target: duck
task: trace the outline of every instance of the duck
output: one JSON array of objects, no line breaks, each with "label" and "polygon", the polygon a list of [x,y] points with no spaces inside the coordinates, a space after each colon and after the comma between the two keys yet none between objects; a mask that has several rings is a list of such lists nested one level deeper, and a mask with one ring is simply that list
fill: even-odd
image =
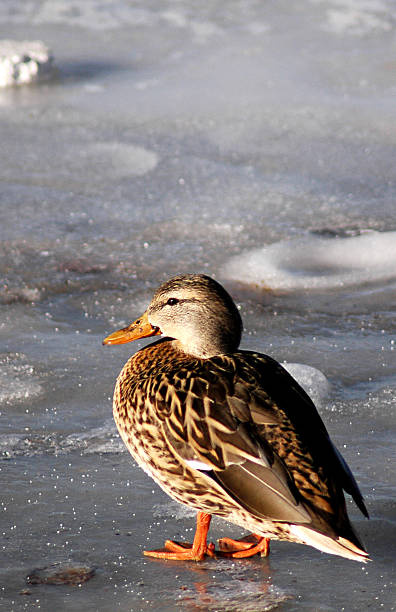
[{"label": "duck", "polygon": [[[167,540],[162,548],[144,551],[145,555],[159,559],[201,561],[208,557],[246,558],[257,554],[268,556],[270,539],[306,544],[326,553],[365,563],[370,558],[348,517],[344,492],[350,495],[364,516],[369,516],[360,490],[348,465],[333,443],[312,400],[292,376],[274,359],[258,352],[239,349],[243,328],[239,310],[230,295],[220,283],[205,274],[180,274],[166,281],[157,290],[144,314],[129,325],[107,336],[102,344],[117,345],[152,336],[162,336],[136,352],[126,363],[116,381],[113,400],[113,414],[120,436],[138,465],[174,500],[197,511],[196,532],[192,543]],[[208,540],[208,532],[213,514],[244,529],[250,534],[241,539],[221,538],[216,545]]]}]

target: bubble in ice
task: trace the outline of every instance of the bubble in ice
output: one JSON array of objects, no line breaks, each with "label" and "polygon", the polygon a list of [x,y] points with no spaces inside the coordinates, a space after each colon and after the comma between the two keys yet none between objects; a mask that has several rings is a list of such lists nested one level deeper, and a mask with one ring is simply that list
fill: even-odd
[{"label": "bubble in ice", "polygon": [[82,564],[77,564],[69,561],[63,562],[56,562],[49,566],[34,569],[26,578],[26,583],[33,585],[41,584],[60,585],[70,585],[77,586],[89,580],[95,575],[96,569]]},{"label": "bubble in ice", "polygon": [[313,235],[277,242],[265,247],[254,249],[232,258],[223,267],[222,273],[224,278],[257,285],[263,288],[286,290],[329,289],[348,287],[373,282],[385,281],[396,278],[396,231],[386,232],[367,231],[357,236],[345,237],[326,237]]}]

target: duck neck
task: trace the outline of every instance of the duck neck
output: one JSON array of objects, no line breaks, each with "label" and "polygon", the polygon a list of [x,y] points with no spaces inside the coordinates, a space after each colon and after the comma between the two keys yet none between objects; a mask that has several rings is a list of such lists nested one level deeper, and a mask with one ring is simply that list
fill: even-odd
[{"label": "duck neck", "polygon": [[187,346],[179,340],[174,339],[172,343],[175,349],[194,357],[201,359],[206,359],[220,355],[226,354],[237,350],[238,346],[230,346],[226,343],[220,343],[222,342],[215,343],[212,341],[208,343],[203,342],[201,338],[198,342],[191,341]]}]

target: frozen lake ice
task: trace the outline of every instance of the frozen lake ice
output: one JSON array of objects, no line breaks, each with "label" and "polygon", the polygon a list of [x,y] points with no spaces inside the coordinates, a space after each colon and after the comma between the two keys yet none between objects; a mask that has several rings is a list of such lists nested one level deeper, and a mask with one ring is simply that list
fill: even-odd
[{"label": "frozen lake ice", "polygon": [[[1,509],[0,610],[15,611],[27,609],[78,611],[151,610],[284,611],[396,610],[396,533],[396,401],[395,315],[396,299],[396,120],[394,62],[396,9],[393,0],[306,0],[295,5],[287,1],[194,3],[188,0],[143,1],[3,1],[0,6],[1,39],[42,40],[52,51],[58,71],[51,82],[0,90],[1,165],[0,250],[0,391]],[[141,314],[158,283],[179,272],[206,272],[225,284],[239,304],[245,327],[242,347],[267,353],[284,363],[312,395],[332,437],[352,468],[368,505],[370,522],[348,501],[349,512],[374,561],[366,566],[323,554],[308,547],[274,542],[270,558],[184,564],[143,558],[143,548],[161,546],[165,538],[191,539],[194,514],[170,501],[131,460],[118,437],[110,410],[115,377],[135,346],[103,348],[102,338]],[[80,586],[25,583],[31,571],[57,563],[95,568],[95,576]],[[211,539],[243,532],[219,520],[213,520]]]}]

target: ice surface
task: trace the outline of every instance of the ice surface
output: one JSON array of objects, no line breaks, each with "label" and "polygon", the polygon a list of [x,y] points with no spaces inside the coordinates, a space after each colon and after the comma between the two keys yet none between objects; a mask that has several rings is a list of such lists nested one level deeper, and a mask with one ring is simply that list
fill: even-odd
[{"label": "ice surface", "polygon": [[43,388],[39,378],[35,376],[33,366],[25,363],[21,363],[22,356],[18,355],[14,356],[10,355],[0,356],[0,404],[9,404],[23,400],[29,400],[38,396],[43,392]]},{"label": "ice surface", "polygon": [[46,45],[40,41],[19,41],[6,39],[0,41],[0,87],[4,87],[12,85],[20,85],[40,81],[38,80],[48,79],[53,69],[53,59],[50,51]]},{"label": "ice surface", "polygon": [[[396,112],[393,56],[396,12],[394,0],[325,0],[199,3],[188,0],[135,1],[3,0],[0,5],[3,38],[15,40],[40,39],[56,56],[57,78],[36,87],[3,87],[0,91],[0,310],[0,373],[1,529],[0,608],[10,611],[37,608],[48,610],[207,610],[256,609],[351,611],[395,610],[396,537],[395,352]],[[115,377],[132,352],[145,344],[101,347],[103,337],[141,315],[157,285],[174,273],[195,272],[208,272],[226,285],[237,301],[244,323],[243,348],[269,354],[285,365],[314,399],[332,438],[353,471],[367,501],[371,519],[367,522],[348,498],[348,511],[374,560],[366,568],[301,546],[273,542],[270,558],[196,564],[164,563],[143,557],[142,550],[162,546],[165,539],[192,541],[195,513],[170,501],[130,458],[118,436],[110,410]],[[57,563],[96,568],[96,575],[80,588],[25,584],[31,570]],[[215,519],[209,538],[243,536],[244,531]]]},{"label": "ice surface", "polygon": [[265,288],[288,290],[315,289],[329,289],[380,282],[396,278],[396,232],[367,232],[358,236],[342,238],[311,236],[278,242],[260,249],[255,249],[232,259],[223,267],[223,275],[227,278],[261,286]]}]

